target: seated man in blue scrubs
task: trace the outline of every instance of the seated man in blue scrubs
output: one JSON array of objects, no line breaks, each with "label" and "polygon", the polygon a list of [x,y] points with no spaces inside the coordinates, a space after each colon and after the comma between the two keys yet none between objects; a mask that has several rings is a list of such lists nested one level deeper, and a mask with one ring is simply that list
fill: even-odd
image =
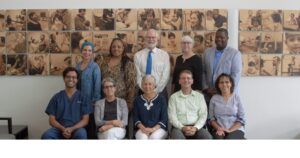
[{"label": "seated man in blue scrubs", "polygon": [[49,122],[52,127],[45,132],[42,136],[42,139],[87,139],[87,133],[84,127],[88,124],[89,118],[89,114],[93,112],[92,105],[85,96],[83,96],[81,92],[76,89],[77,81],[78,83],[79,74],[77,70],[72,67],[67,67],[63,72],[63,78],[65,85],[65,90],[62,90],[53,96],[49,103],[47,108],[45,112],[49,115]]}]

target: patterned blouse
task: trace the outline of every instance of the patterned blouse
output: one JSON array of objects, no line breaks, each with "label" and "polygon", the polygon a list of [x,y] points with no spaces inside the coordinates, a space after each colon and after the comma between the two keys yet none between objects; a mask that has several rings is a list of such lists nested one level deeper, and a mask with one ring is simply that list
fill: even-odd
[{"label": "patterned blouse", "polygon": [[99,65],[102,72],[102,74],[103,78],[110,77],[114,79],[116,83],[116,95],[117,97],[125,99],[129,107],[132,107],[132,104],[135,93],[136,87],[136,71],[134,63],[132,61],[128,61],[126,65],[125,66],[125,71],[121,71],[121,63],[118,64],[111,68],[109,68],[108,64],[110,60],[110,59],[109,55],[108,57],[104,57],[103,60],[100,65]]}]

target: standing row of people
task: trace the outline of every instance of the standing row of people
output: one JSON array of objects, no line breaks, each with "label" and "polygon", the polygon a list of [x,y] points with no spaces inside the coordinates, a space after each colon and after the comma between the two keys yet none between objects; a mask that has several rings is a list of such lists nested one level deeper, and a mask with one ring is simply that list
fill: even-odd
[{"label": "standing row of people", "polygon": [[[171,139],[208,139],[212,138],[211,134],[207,131],[206,126],[208,126],[214,138],[243,138],[245,121],[243,108],[236,89],[241,73],[241,53],[237,50],[227,46],[228,34],[227,29],[218,29],[215,39],[216,48],[206,49],[203,60],[192,51],[194,42],[190,36],[184,36],[181,41],[183,54],[177,57],[173,75],[171,96],[168,100],[167,86],[170,74],[170,65],[168,53],[158,48],[157,45],[159,38],[158,34],[155,30],[151,29],[146,32],[145,39],[147,47],[135,54],[133,63],[126,55],[124,43],[119,39],[114,39],[111,44],[109,56],[105,57],[99,66],[92,60],[93,44],[85,41],[82,46],[83,60],[75,69],[69,68],[64,71],[65,90],[57,94],[51,99],[46,111],[49,116],[52,128],[43,134],[42,138],[46,139],[55,138],[76,138],[72,132],[82,128],[89,123],[88,138],[96,138],[96,130],[100,139],[121,139],[125,137],[126,132],[125,128],[128,124],[128,119],[133,115],[135,138],[140,139],[165,139],[168,135],[168,124],[171,130],[170,135]],[[76,101],[75,91],[87,97],[84,101]],[[81,118],[80,127],[75,116],[76,107],[79,112],[77,117]],[[101,96],[101,84],[105,99],[100,100]],[[137,86],[140,94],[135,97]],[[90,111],[84,111],[84,107],[89,107]],[[71,82],[79,87],[69,86]],[[68,77],[69,74],[74,74],[73,78]],[[68,90],[74,92],[68,94]],[[63,97],[55,97],[59,94]],[[55,133],[51,130],[56,129]],[[60,93],[67,93],[66,95]]]}]

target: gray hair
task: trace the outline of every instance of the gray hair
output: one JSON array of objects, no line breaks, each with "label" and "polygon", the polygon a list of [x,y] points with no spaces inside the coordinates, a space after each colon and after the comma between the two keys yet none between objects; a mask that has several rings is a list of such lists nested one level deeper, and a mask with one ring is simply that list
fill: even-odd
[{"label": "gray hair", "polygon": [[191,36],[187,35],[186,35],[182,37],[181,42],[188,42],[192,43],[193,46],[194,44],[194,40]]},{"label": "gray hair", "polygon": [[152,79],[152,83],[156,86],[156,80],[153,75],[145,75],[144,77],[143,75],[142,82],[141,81],[142,85],[146,80]]},{"label": "gray hair", "polygon": [[110,82],[114,84],[112,85],[115,85],[115,80],[114,79],[110,77],[107,77],[103,79],[101,84],[102,84],[103,87],[106,82]]}]

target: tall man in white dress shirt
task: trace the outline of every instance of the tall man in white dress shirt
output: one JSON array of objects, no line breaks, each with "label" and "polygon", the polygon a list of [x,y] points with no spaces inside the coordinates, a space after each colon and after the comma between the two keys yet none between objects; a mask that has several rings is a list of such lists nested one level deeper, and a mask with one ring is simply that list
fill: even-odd
[{"label": "tall man in white dress shirt", "polygon": [[170,63],[169,54],[166,52],[156,47],[158,43],[159,37],[159,35],[157,31],[153,29],[149,29],[146,33],[145,35],[145,39],[146,47],[135,54],[134,58],[134,62],[136,67],[137,73],[137,82],[140,89],[141,89],[141,85],[142,77],[146,75],[150,74],[154,76],[157,82],[157,86],[155,90],[158,93],[160,93],[168,99],[168,93],[167,95],[166,85],[168,84],[170,73]]}]

